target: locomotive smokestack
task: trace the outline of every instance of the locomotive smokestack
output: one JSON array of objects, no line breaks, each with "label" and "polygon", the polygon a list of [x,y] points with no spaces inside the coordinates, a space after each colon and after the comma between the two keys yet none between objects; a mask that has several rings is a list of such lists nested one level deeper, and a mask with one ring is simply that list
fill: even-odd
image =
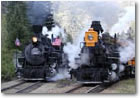
[{"label": "locomotive smokestack", "polygon": [[33,25],[32,28],[33,32],[37,34],[42,32],[42,25]]},{"label": "locomotive smokestack", "polygon": [[55,25],[53,17],[53,14],[49,14],[46,19],[46,23],[45,24],[48,30],[51,31],[52,29]]},{"label": "locomotive smokestack", "polygon": [[100,23],[100,21],[92,21],[91,28],[92,28],[96,31],[97,31],[99,35],[101,31],[102,34],[103,30],[103,29]]}]

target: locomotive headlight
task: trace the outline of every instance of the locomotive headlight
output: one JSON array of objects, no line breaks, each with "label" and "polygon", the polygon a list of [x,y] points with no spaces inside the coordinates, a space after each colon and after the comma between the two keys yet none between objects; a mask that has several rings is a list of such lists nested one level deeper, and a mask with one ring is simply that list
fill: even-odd
[{"label": "locomotive headlight", "polygon": [[111,63],[112,70],[116,70],[117,68],[117,64],[113,63],[112,65]]},{"label": "locomotive headlight", "polygon": [[93,35],[89,34],[88,37],[89,40],[93,40]]},{"label": "locomotive headlight", "polygon": [[32,40],[35,44],[38,40],[37,37],[33,37]]}]

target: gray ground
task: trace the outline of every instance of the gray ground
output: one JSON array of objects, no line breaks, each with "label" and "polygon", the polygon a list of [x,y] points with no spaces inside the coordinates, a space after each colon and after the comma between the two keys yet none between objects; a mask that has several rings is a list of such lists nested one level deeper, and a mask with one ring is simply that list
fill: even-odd
[{"label": "gray ground", "polygon": [[[80,85],[74,81],[70,80],[60,80],[56,82],[44,83],[39,87],[27,93],[49,93],[53,94],[56,93],[64,93],[69,90],[73,88],[75,88],[75,86]],[[136,92],[135,79],[126,79],[128,80],[123,80],[114,84],[110,87],[101,92],[102,93],[108,93],[112,94],[113,93],[125,93],[132,94]],[[18,83],[22,81],[18,80],[13,80],[15,81],[6,82],[2,83],[1,87],[2,89],[8,87],[12,85],[18,84]],[[27,83],[21,86],[19,86],[13,89],[8,90],[5,92],[2,93],[15,93],[16,91],[21,89],[25,87],[26,86],[30,85],[32,83]],[[76,91],[75,93],[79,93],[86,92],[84,91],[90,89],[85,87],[84,88],[80,88],[82,89],[77,91],[79,92]]]},{"label": "gray ground", "polygon": [[115,84],[103,91],[100,93],[111,93],[111,94],[115,93],[120,94],[118,93],[124,94],[122,93],[127,94],[135,94],[136,92],[136,84],[135,79],[126,79],[128,80],[123,80]]}]

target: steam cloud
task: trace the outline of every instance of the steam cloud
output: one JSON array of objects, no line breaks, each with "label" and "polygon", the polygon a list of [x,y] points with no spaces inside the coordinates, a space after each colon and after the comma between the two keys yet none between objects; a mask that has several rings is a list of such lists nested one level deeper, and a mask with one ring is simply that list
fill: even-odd
[{"label": "steam cloud", "polygon": [[107,30],[112,27],[112,25],[116,23],[118,20],[119,14],[122,9],[118,3],[119,2],[113,2],[101,1],[103,2],[89,1],[73,2],[67,1],[69,2],[51,2],[53,3],[52,6],[55,20],[65,29],[67,33],[71,34],[74,40],[77,39],[77,36],[78,38],[80,33],[81,35],[81,31],[87,27],[87,25],[90,26],[92,21],[95,20],[100,20],[104,28],[105,29]]},{"label": "steam cloud", "polygon": [[133,20],[134,22],[135,20],[135,6],[130,6],[128,7],[127,7],[123,10],[125,10],[125,14],[121,17],[120,17],[118,22],[115,24],[113,26],[110,31],[113,36],[114,34],[119,32],[122,33],[123,31],[126,32],[126,29],[127,31],[130,26]]},{"label": "steam cloud", "polygon": [[69,75],[68,69],[59,69],[59,71],[55,76],[50,79],[50,81],[55,81],[64,79],[69,78],[70,78],[70,73]]},{"label": "steam cloud", "polygon": [[43,25],[42,34],[44,35],[48,34],[48,38],[52,39],[51,38],[52,33],[54,37],[55,38],[57,38],[55,37],[60,36],[64,43],[66,39],[66,34],[64,30],[64,28],[63,30],[60,26],[56,25],[55,25],[50,32],[45,25],[44,27]]},{"label": "steam cloud", "polygon": [[71,44],[72,43],[67,43],[64,47],[64,52],[68,54],[68,59],[70,62],[69,61],[69,66],[73,69],[75,69],[79,67],[77,63],[76,65],[75,58],[76,58],[80,57],[77,55],[81,52],[80,43],[83,42],[85,31],[86,31],[88,27],[87,26],[84,30],[83,28],[83,32],[82,30],[81,33],[77,39],[75,39],[75,43]]},{"label": "steam cloud", "polygon": [[[65,41],[66,35],[64,31],[64,29],[63,29],[57,25],[56,25],[49,31],[46,26],[43,26],[42,33],[44,35],[48,34],[48,39],[49,37],[51,40],[52,33],[55,39],[56,37],[61,35],[62,38],[61,39]],[[70,73],[69,75],[68,69],[64,68],[62,69],[63,68],[59,69],[58,70],[58,71],[55,76],[50,79],[49,81],[55,81],[63,79],[70,78]]]},{"label": "steam cloud", "polygon": [[[124,8],[125,13],[120,17],[119,16],[119,21],[115,24],[114,25],[111,29],[110,31],[112,36],[115,33],[119,33],[120,37],[119,35],[119,41],[122,43],[119,49],[120,53],[120,60],[122,63],[126,63],[130,60],[132,60],[135,56],[135,40],[134,42],[135,38],[135,27],[132,28],[132,23],[134,22],[135,24],[135,5],[130,5],[132,6],[126,6],[128,7]],[[131,30],[130,28],[131,26]]]},{"label": "steam cloud", "polygon": [[135,56],[135,43],[131,40],[125,40],[121,42],[124,42],[125,45],[120,47],[119,49],[120,53],[120,61],[123,63],[127,63],[127,61],[132,60]]},{"label": "steam cloud", "polygon": [[84,38],[84,36],[85,32],[89,30],[92,21],[95,20],[100,20],[102,25],[105,30],[105,31],[110,29],[115,24],[119,21],[119,16],[120,14],[123,10],[118,2],[107,2],[105,1],[101,2],[91,1],[87,1],[85,2],[53,2],[52,6],[53,6],[54,19],[65,29],[67,33],[71,34],[74,40],[72,44],[70,43],[67,44],[64,48],[65,53],[67,53],[69,58],[70,63],[69,66],[74,69],[78,67],[79,66],[75,64],[75,58],[77,57],[81,50],[80,47],[80,42],[83,42]]}]

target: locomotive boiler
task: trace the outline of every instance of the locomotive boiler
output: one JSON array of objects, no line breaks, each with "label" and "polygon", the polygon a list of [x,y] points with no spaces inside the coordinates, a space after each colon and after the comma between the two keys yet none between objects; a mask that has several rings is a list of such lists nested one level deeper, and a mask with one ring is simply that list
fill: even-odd
[{"label": "locomotive boiler", "polygon": [[86,32],[85,33],[84,40],[85,41],[80,43],[84,45],[83,46],[79,55],[79,58],[75,58],[76,65],[80,66],[76,69],[72,69],[71,72],[71,76],[77,79],[77,81],[84,83],[102,83],[113,82],[119,80],[119,78],[124,70],[124,66],[120,63],[119,57],[119,53],[118,49],[119,45],[116,42],[117,39],[115,34],[114,37],[112,37],[108,34],[110,33],[103,33],[102,36],[98,36],[103,32],[103,29],[100,23],[100,21],[93,21],[90,29]]}]

